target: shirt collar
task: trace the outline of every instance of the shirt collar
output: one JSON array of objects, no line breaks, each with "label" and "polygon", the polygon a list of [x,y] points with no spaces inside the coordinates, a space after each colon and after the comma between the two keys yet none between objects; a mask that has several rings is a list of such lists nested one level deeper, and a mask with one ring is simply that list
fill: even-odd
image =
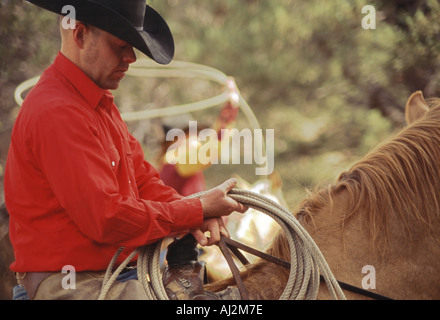
[{"label": "shirt collar", "polygon": [[112,98],[112,95],[109,90],[102,89],[93,82],[83,71],[67,58],[60,52],[59,52],[55,59],[53,65],[78,91],[84,98],[88,104],[92,109],[96,108],[105,94],[108,100],[109,94]]}]

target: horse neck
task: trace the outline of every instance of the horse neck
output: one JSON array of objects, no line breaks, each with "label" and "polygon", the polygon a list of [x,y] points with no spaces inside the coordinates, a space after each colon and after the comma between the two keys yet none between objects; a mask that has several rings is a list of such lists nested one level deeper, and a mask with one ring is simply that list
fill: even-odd
[{"label": "horse neck", "polygon": [[[400,215],[391,212],[383,213],[387,215],[386,222],[387,235],[378,239],[371,239],[370,222],[365,211],[361,208],[350,217],[349,222],[345,219],[350,206],[349,193],[344,189],[333,196],[332,203],[319,209],[314,215],[313,220],[303,221],[303,225],[310,234],[326,259],[333,273],[338,280],[359,287],[374,285],[371,281],[375,279],[375,287],[374,292],[394,298],[401,299],[407,299],[440,298],[440,267],[437,260],[440,255],[440,244],[437,236],[426,231],[418,221],[412,221],[412,229],[410,233],[399,220]],[[320,292],[320,298],[328,298],[325,287]],[[348,298],[360,298],[359,296],[347,293]]]},{"label": "horse neck", "polygon": [[[305,217],[299,217],[300,221],[319,247],[337,280],[362,288],[367,276],[367,285],[372,285],[371,281],[374,279],[376,289],[371,291],[396,299],[427,299],[431,298],[440,299],[440,266],[437,261],[440,254],[439,238],[433,234],[425,232],[423,226],[418,226],[414,220],[412,233],[408,234],[403,224],[398,221],[400,216],[392,213],[388,213],[387,226],[388,238],[380,239],[376,243],[372,242],[368,224],[367,214],[360,209],[347,222],[346,215],[350,208],[350,197],[346,190],[333,195],[332,201],[326,205],[316,208]],[[274,265],[268,262],[262,261],[253,266],[242,274],[248,293],[252,299],[277,299],[283,291],[288,279],[288,271],[282,267]],[[286,260],[290,257],[287,242],[283,235],[279,234],[274,241],[268,253]],[[215,291],[222,290],[235,284],[232,278],[213,285],[209,289]],[[322,283],[318,299],[330,299],[325,283]],[[359,299],[364,297],[349,292],[345,292],[348,299]],[[366,266],[375,268],[373,275],[370,267],[365,273]]]}]

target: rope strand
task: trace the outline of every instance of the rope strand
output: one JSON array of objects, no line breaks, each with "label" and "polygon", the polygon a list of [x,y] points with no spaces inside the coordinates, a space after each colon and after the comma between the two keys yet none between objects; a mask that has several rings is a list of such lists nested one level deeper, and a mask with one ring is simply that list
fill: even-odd
[{"label": "rope strand", "polygon": [[[289,245],[291,265],[288,281],[279,300],[313,300],[317,298],[320,282],[320,273],[325,281],[333,299],[345,299],[345,296],[339,284],[332,273],[324,257],[312,238],[291,213],[274,201],[264,196],[247,190],[233,189],[227,194],[233,199],[249,207],[267,214],[279,224],[284,232]],[[149,299],[154,300],[169,300],[162,282],[162,275],[160,269],[160,253],[162,241],[151,245],[139,248],[125,260],[112,276],[108,278],[103,287],[100,298],[104,299],[108,290],[120,272],[138,252],[138,278],[145,290]],[[108,267],[111,270],[120,252],[119,250]],[[202,192],[190,196],[187,198],[199,198],[206,192]]]}]

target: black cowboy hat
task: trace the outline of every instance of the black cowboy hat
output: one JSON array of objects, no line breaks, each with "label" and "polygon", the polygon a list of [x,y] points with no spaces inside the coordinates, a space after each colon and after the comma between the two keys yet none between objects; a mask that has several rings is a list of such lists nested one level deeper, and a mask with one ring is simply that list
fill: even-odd
[{"label": "black cowboy hat", "polygon": [[168,64],[174,58],[174,43],[172,34],[166,22],[156,11],[146,4],[146,0],[26,0],[29,2],[43,8],[61,15],[68,15],[69,11],[63,13],[63,7],[70,5],[75,8],[75,18],[79,21],[90,24],[98,28],[106,31],[120,39],[125,41],[142,52],[155,61],[161,64]]}]

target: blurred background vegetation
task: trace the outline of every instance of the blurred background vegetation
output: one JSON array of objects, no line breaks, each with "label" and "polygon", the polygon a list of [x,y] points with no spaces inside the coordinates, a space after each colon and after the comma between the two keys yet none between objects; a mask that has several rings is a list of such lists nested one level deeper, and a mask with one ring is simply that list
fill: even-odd
[{"label": "blurred background vegetation", "polygon": [[[152,0],[147,1],[166,18],[174,34],[176,45],[176,59],[207,65],[218,69],[235,79],[242,94],[252,108],[264,129],[275,129],[275,168],[284,180],[282,190],[289,207],[294,207],[310,187],[331,182],[351,164],[402,125],[405,102],[413,91],[423,90],[426,97],[439,95],[440,6],[438,1],[372,0],[277,0],[273,1],[261,0]],[[57,17],[21,0],[0,0],[0,175],[2,180],[11,131],[18,109],[13,97],[15,87],[25,80],[40,74],[54,59],[60,44]],[[216,85],[197,81],[166,81],[127,79],[122,88],[115,92],[121,111],[137,109],[147,106],[158,107],[194,101],[215,94],[219,89]],[[130,128],[144,144],[147,158],[155,163],[162,134],[156,120],[128,124]],[[254,167],[242,165],[218,165],[207,169],[206,176],[209,186],[213,186],[235,173],[252,183],[262,178],[255,175]],[[376,30],[362,29],[362,9],[366,4],[376,7]],[[210,124],[218,114],[220,107],[192,114],[196,120]],[[239,114],[238,127],[246,127],[246,119]]]}]

